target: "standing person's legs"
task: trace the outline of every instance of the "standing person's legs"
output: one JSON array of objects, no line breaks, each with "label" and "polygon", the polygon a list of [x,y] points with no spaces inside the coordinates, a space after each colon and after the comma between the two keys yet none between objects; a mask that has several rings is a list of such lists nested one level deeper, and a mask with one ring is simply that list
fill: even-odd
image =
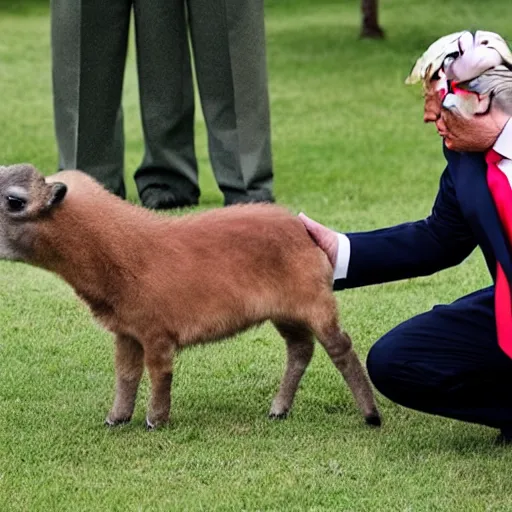
[{"label": "standing person's legs", "polygon": [[270,119],[267,75],[263,0],[188,0],[189,20],[199,92],[207,126],[210,158],[217,182],[224,195],[226,204],[253,201],[273,201],[272,188],[273,179],[271,149]]},{"label": "standing person's legs", "polygon": [[194,95],[184,0],[134,0],[134,6],[138,71],[142,120],[145,142],[144,160],[134,176],[142,202],[145,206],[158,209],[198,204],[199,192],[197,164],[194,147]]},{"label": "standing person's legs", "polygon": [[113,192],[124,198],[125,192],[123,172],[124,152],[123,127],[121,100],[128,39],[131,5],[131,0],[51,0],[52,73],[55,127],[59,154],[59,169],[81,169],[97,179]]},{"label": "standing person's legs", "polygon": [[380,339],[370,350],[367,363],[370,377],[377,389],[391,400],[412,409],[469,422],[477,423],[501,429],[504,433],[512,434],[512,360],[502,352],[497,343],[494,310],[494,287],[476,292],[449,305],[437,306],[430,311],[413,318],[396,327]]}]

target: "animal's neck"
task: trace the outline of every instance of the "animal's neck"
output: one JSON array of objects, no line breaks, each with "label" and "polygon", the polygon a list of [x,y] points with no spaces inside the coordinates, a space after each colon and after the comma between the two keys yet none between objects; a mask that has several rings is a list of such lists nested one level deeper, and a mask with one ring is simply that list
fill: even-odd
[{"label": "animal's neck", "polygon": [[107,211],[89,207],[85,208],[71,204],[53,214],[51,218],[41,220],[38,226],[32,263],[58,274],[65,280],[83,297],[94,297],[99,300],[106,296],[113,297],[118,289],[122,289],[125,280],[133,277],[134,269],[130,263],[133,258],[127,251],[137,251],[137,244],[132,243],[136,238],[140,228],[130,221],[130,214],[122,221],[116,207]]}]

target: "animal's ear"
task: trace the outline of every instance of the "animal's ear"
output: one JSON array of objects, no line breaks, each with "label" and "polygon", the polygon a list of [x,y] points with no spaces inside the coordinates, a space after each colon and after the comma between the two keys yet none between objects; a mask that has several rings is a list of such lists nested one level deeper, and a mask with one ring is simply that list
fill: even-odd
[{"label": "animal's ear", "polygon": [[491,96],[489,95],[480,95],[479,98],[478,105],[475,112],[477,114],[485,114],[489,112],[491,104]]},{"label": "animal's ear", "polygon": [[50,189],[50,196],[47,203],[47,208],[51,208],[61,203],[65,196],[67,191],[67,187],[64,183],[56,182],[51,184]]}]

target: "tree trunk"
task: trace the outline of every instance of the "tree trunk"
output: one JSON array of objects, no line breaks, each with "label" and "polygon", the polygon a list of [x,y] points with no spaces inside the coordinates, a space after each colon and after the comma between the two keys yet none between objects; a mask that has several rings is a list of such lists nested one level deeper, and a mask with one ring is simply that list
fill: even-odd
[{"label": "tree trunk", "polygon": [[369,38],[380,39],[384,37],[384,31],[380,27],[378,23],[378,0],[361,0],[362,19],[361,38]]}]

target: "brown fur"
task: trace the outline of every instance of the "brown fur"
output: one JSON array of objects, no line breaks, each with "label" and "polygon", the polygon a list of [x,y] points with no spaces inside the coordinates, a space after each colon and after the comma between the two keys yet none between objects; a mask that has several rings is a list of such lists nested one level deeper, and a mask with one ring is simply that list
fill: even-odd
[{"label": "brown fur", "polygon": [[[0,246],[7,255],[50,270],[63,277],[89,306],[97,319],[116,336],[116,397],[106,422],[111,425],[131,420],[138,385],[145,365],[153,387],[146,424],[151,427],[167,423],[169,416],[173,360],[176,353],[185,346],[221,339],[270,319],[287,342],[288,365],[270,411],[271,417],[284,417],[290,410],[297,387],[313,353],[313,336],[316,336],[348,383],[368,423],[380,424],[370,384],[347,335],[338,326],[336,302],[332,292],[332,269],[325,255],[311,240],[301,222],[281,207],[270,205],[237,206],[174,218],[159,215],[121,200],[108,192],[92,179],[79,171],[65,171],[44,180],[31,165],[0,168],[0,201],[5,201],[6,191],[20,177],[30,175],[26,215],[6,212],[5,203],[0,210]],[[67,190],[63,199],[61,183],[66,184]]]}]

